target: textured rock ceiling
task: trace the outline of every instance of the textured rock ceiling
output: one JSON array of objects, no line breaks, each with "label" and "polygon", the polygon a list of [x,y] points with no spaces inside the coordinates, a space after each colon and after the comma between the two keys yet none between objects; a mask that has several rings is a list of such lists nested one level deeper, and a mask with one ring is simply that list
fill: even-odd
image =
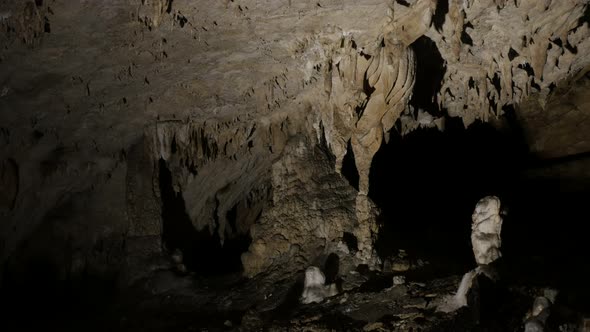
[{"label": "textured rock ceiling", "polygon": [[[444,128],[444,116],[461,117],[467,126],[477,119],[487,121],[500,117],[506,109],[527,102],[526,118],[533,129],[539,123],[566,123],[554,135],[571,129],[569,122],[550,118],[552,105],[559,104],[559,96],[587,73],[590,65],[590,36],[587,0],[420,0],[396,1],[374,0],[223,0],[219,1],[161,0],[66,1],[62,0],[4,1],[0,4],[0,155],[3,192],[0,196],[2,261],[47,220],[74,220],[67,232],[85,232],[81,243],[122,236],[149,237],[160,236],[160,206],[157,187],[158,160],[162,158],[171,172],[174,190],[183,196],[190,221],[198,230],[208,227],[223,239],[238,231],[226,231],[226,215],[233,207],[271,200],[266,188],[274,187],[274,207],[295,188],[282,180],[322,182],[299,170],[303,159],[323,170],[318,173],[330,178],[339,172],[350,141],[359,173],[361,194],[367,194],[370,161],[391,130],[408,131],[421,125]],[[359,237],[359,259],[366,261],[371,254],[371,221],[370,204],[341,189],[355,211],[321,212],[310,220],[348,217],[359,221],[353,226],[340,223],[317,237],[336,238],[345,230]],[[251,231],[254,243],[246,260],[252,275],[274,262],[261,262],[268,253],[264,238],[275,233],[287,243],[276,251],[286,254],[295,250],[287,244],[309,241],[266,229],[262,232]],[[444,72],[439,83],[433,72],[433,95],[420,96],[436,107],[422,109],[409,101],[425,87],[415,80],[423,58],[440,59]],[[313,146],[324,143],[335,157],[334,162],[314,157]],[[564,145],[581,147],[590,142],[587,134],[572,135]],[[278,218],[284,218],[274,210],[262,216],[262,228]],[[576,89],[576,105],[586,105],[587,88]],[[436,47],[426,52],[416,47],[417,40]],[[301,136],[300,142],[284,151],[294,136]],[[578,115],[586,119],[587,106]],[[335,180],[334,190],[345,185]]]}]

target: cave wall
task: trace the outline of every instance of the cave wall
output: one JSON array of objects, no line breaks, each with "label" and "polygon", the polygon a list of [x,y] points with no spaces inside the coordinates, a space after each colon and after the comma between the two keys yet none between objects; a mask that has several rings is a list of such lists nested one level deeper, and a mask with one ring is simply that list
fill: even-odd
[{"label": "cave wall", "polygon": [[572,156],[583,155],[590,151],[590,125],[588,109],[590,109],[590,101],[587,96],[590,91],[590,79],[587,73],[582,73],[557,89],[549,95],[545,105],[540,105],[538,100],[532,99],[521,104],[517,114],[519,122],[526,137],[531,152],[540,159],[548,159]]},{"label": "cave wall", "polygon": [[[211,119],[204,122],[178,121],[160,122],[145,129],[154,166],[161,158],[171,171],[174,190],[183,197],[185,209],[196,231],[208,231],[222,243],[238,231],[228,218],[230,212],[246,197],[252,196],[252,203],[264,206],[257,217],[246,223],[246,229],[252,240],[249,250],[242,257],[244,273],[250,277],[277,269],[283,273],[298,271],[334,252],[348,253],[342,240],[345,231],[356,235],[359,245],[353,262],[373,265],[377,263],[371,242],[376,234],[375,207],[365,198],[357,201],[357,192],[335,171],[333,159],[320,124],[320,110],[308,102],[309,95],[302,94],[300,103],[268,117],[246,121],[236,118],[225,121]],[[258,190],[261,186],[269,190]],[[252,217],[247,214],[238,217]],[[237,220],[236,224],[245,224]]]},{"label": "cave wall", "polygon": [[[236,232],[226,221],[228,212],[263,185],[271,187],[272,194],[252,199],[266,207],[252,232],[253,245],[250,249],[251,274],[286,261],[270,261],[259,244],[266,236],[288,237],[272,225],[289,223],[291,229],[313,231],[327,220],[334,220],[334,227],[313,238],[336,243],[344,230],[357,234],[361,248],[360,259],[369,260],[374,208],[367,198],[371,160],[392,129],[407,132],[423,125],[444,128],[444,116],[460,116],[467,126],[477,119],[490,121],[501,116],[506,108],[534,99],[533,106],[523,108],[523,118],[532,117],[529,133],[541,150],[556,151],[566,144],[574,152],[585,149],[581,133],[549,143],[537,123],[549,123],[552,136],[560,136],[579,120],[561,106],[557,95],[567,95],[584,119],[585,94],[561,89],[588,71],[590,45],[587,1],[483,0],[351,1],[307,1],[233,0],[215,2],[180,0],[119,0],[104,2],[52,0],[34,1],[7,0],[0,5],[0,182],[5,189],[0,197],[0,264],[5,267],[27,255],[27,242],[47,243],[37,249],[75,242],[83,261],[107,262],[110,250],[92,253],[105,240],[127,257],[146,257],[161,252],[161,199],[158,188],[158,163],[162,158],[173,176],[173,189],[181,194],[193,227],[218,234],[220,241]],[[410,105],[420,73],[416,66],[433,51],[445,70],[427,102]],[[360,178],[360,195],[356,196],[338,174],[350,143]],[[328,183],[334,183],[333,191],[343,195],[342,207],[326,210],[313,208],[318,201],[330,206]],[[311,259],[312,245],[298,249],[305,264]],[[283,215],[282,209],[292,208],[313,220]],[[309,242],[309,234],[305,232],[284,243]],[[428,38],[437,52],[416,46]],[[291,193],[302,182],[315,189]],[[299,155],[294,140],[305,144],[305,153]],[[118,258],[114,265],[135,264]],[[311,171],[295,171],[296,167],[315,168]],[[61,240],[47,240],[52,232]],[[276,174],[287,174],[293,184]],[[298,202],[296,195],[311,196]],[[290,252],[285,244],[278,252]],[[332,162],[334,174],[326,168]]]},{"label": "cave wall", "polygon": [[[126,244],[147,242],[149,247],[157,251],[159,201],[154,186],[154,153],[147,152],[149,161],[141,156],[145,128],[170,121],[193,121],[202,125],[209,118],[233,119],[245,129],[260,120],[259,128],[279,125],[272,117],[284,118],[288,105],[296,106],[306,100],[317,104],[316,88],[323,75],[313,66],[323,60],[323,45],[339,40],[342,30],[362,32],[375,29],[370,13],[387,9],[380,0],[357,5],[354,1],[325,3],[323,8],[312,2],[296,3],[291,6],[274,2],[218,2],[204,6],[191,1],[166,2],[158,1],[113,1],[108,3],[57,1],[34,2],[6,1],[1,6],[4,46],[0,53],[2,140],[1,159],[7,170],[2,180],[13,187],[10,208],[2,210],[2,261],[19,256],[17,248],[50,218],[50,213],[63,197],[76,192],[89,192],[92,199],[85,204],[96,210],[110,210],[111,204],[101,198],[115,191],[124,193],[117,218],[104,218],[84,210],[68,211],[84,224],[124,229],[125,235],[137,239]],[[239,159],[253,166],[238,165],[226,173],[235,178],[241,170],[254,168],[265,169],[281,150],[281,143],[265,138],[275,153],[268,152],[269,146],[257,145],[255,156]],[[199,205],[209,201],[194,197],[211,182],[213,194],[224,184],[225,179],[215,184],[216,177],[205,177],[218,166],[202,162],[203,184],[183,193],[190,204],[193,217],[202,213]],[[318,136],[319,121],[296,123],[293,128],[309,125],[306,131]],[[123,177],[113,177],[115,170],[127,168],[131,170]],[[44,19],[50,28],[39,31],[37,17]],[[227,195],[231,205],[243,191],[239,190]],[[217,139],[220,128],[210,127],[207,134]],[[277,128],[274,133],[281,141],[286,134]],[[248,148],[239,147],[241,153],[248,154]],[[250,75],[242,75],[243,68],[248,68]],[[293,31],[294,25],[308,27]],[[309,108],[299,105],[299,110],[304,112]],[[31,11],[35,19],[28,18]]]},{"label": "cave wall", "polygon": [[587,69],[588,63],[587,51],[590,46],[587,18],[584,13],[588,4],[583,1],[518,1],[491,0],[487,1],[449,1],[444,19],[433,25],[426,35],[434,40],[447,64],[447,70],[437,99],[441,106],[447,109],[451,116],[461,116],[467,125],[477,119],[487,120],[503,114],[502,109],[508,105],[516,105],[530,97],[543,104],[554,87]]},{"label": "cave wall", "polygon": [[[253,240],[250,250],[242,256],[246,276],[254,276],[258,274],[285,273],[291,271],[301,271],[309,265],[322,265],[330,254],[337,254],[341,261],[341,274],[355,269],[358,264],[366,264],[373,268],[378,267],[379,261],[372,245],[377,234],[376,211],[373,204],[349,185],[347,181],[334,170],[334,160],[326,145],[310,144],[309,139],[302,136],[296,136],[290,140],[281,159],[273,165],[271,170],[272,196],[269,208],[265,210],[250,232]],[[345,239],[345,233],[352,234],[358,243],[355,248],[348,248]]]}]

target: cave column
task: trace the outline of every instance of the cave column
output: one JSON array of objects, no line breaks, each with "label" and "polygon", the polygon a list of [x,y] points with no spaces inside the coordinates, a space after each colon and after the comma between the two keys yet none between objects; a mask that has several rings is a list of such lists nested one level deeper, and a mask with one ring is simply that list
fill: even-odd
[{"label": "cave column", "polygon": [[378,229],[376,222],[376,210],[374,205],[366,195],[359,194],[356,198],[356,215],[358,224],[354,231],[354,234],[358,242],[358,251],[356,255],[359,260],[368,264],[373,263],[378,264],[378,258],[374,250],[373,245]]}]

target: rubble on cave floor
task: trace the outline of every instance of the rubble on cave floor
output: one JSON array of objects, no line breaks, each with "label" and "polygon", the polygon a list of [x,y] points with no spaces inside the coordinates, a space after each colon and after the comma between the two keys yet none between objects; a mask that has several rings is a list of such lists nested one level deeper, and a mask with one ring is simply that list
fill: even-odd
[{"label": "rubble on cave floor", "polygon": [[[238,275],[204,279],[189,275],[180,276],[168,271],[161,271],[136,285],[135,292],[124,295],[118,305],[112,306],[108,314],[102,318],[102,326],[111,330],[140,331],[370,331],[522,331],[527,315],[537,295],[543,294],[543,287],[524,286],[509,282],[494,283],[485,279],[480,280],[476,289],[470,295],[469,305],[449,314],[436,311],[437,306],[444,297],[455,292],[462,276],[457,274],[435,277],[429,274],[420,275],[419,269],[409,274],[374,271],[362,268],[340,276],[340,293],[319,303],[301,304],[300,299],[303,288],[303,277],[278,279],[276,275],[244,280]],[[557,301],[555,315],[547,321],[557,331],[561,328],[576,326],[578,316],[571,310]],[[155,287],[159,281],[169,285],[164,289]]]},{"label": "rubble on cave floor", "polygon": [[[450,313],[439,312],[437,308],[447,296],[455,293],[463,274],[447,271],[432,272],[432,265],[440,266],[434,263],[402,272],[385,272],[372,270],[360,265],[356,270],[340,274],[337,282],[340,292],[318,303],[302,304],[300,299],[303,291],[304,271],[296,275],[274,272],[253,278],[244,278],[240,273],[205,277],[189,273],[180,273],[171,266],[153,271],[147,278],[137,281],[134,286],[113,297],[68,311],[59,307],[58,302],[46,308],[51,318],[47,322],[37,315],[34,321],[19,322],[22,331],[29,329],[21,324],[38,324],[46,329],[65,331],[324,331],[523,331],[526,323],[536,316],[531,311],[540,296],[546,296],[546,286],[519,279],[522,275],[510,275],[495,283],[483,276],[479,277],[476,285],[468,295],[468,305]],[[560,291],[546,320],[546,331],[574,332],[583,317],[578,307],[572,304],[571,294]]]}]

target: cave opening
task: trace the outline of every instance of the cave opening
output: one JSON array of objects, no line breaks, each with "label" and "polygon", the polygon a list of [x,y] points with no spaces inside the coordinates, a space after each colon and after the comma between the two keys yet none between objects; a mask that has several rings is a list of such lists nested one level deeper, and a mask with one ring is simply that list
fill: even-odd
[{"label": "cave opening", "polygon": [[[238,273],[242,272],[241,254],[247,250],[251,241],[248,233],[226,238],[222,244],[217,228],[211,232],[208,228],[197,230],[186,211],[185,202],[181,193],[174,190],[172,182],[172,174],[164,160],[160,158],[159,165],[159,186],[162,202],[162,243],[170,254],[180,251],[182,255],[182,262],[188,271],[193,272],[197,275],[207,277]],[[235,212],[232,208],[228,213],[228,224],[235,225]]]},{"label": "cave opening", "polygon": [[504,196],[506,185],[513,181],[512,167],[517,167],[521,157],[510,142],[489,125],[477,122],[465,130],[460,120],[448,119],[445,131],[441,132],[436,129],[419,129],[405,136],[392,135],[389,143],[382,146],[373,159],[370,175],[370,197],[381,210],[381,220],[382,226],[376,246],[381,256],[391,256],[399,249],[404,249],[411,255],[421,256],[438,265],[435,271],[460,272],[473,261],[470,239],[471,214],[475,205],[480,198],[489,195]]},{"label": "cave opening", "polygon": [[585,177],[569,177],[567,170],[573,167],[588,169],[590,158],[585,155],[546,160],[529,152],[523,135],[509,109],[503,120],[510,125],[500,130],[488,123],[476,122],[466,129],[459,119],[448,119],[445,131],[434,129],[419,129],[403,137],[392,133],[389,144],[383,144],[373,159],[370,175],[370,197],[381,211],[379,219],[380,227],[376,248],[382,259],[402,253],[430,264],[412,278],[425,279],[456,274],[463,274],[476,266],[471,245],[471,215],[478,200],[485,196],[494,195],[499,197],[505,212],[502,230],[502,262],[509,273],[506,277],[513,283],[559,288],[570,303],[589,313],[590,307],[586,300],[590,292],[579,290],[590,278],[590,262],[585,258],[590,252],[587,242],[587,214],[585,207],[590,198],[590,173]]}]

